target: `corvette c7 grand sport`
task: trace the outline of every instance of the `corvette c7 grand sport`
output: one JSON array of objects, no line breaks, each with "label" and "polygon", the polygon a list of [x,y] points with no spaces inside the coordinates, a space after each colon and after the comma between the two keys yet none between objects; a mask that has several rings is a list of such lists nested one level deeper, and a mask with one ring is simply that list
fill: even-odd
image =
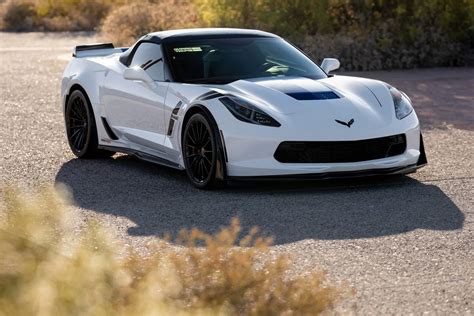
[{"label": "corvette c7 grand sport", "polygon": [[67,137],[72,151],[79,158],[111,156],[115,152],[127,153],[148,161],[186,171],[192,184],[200,188],[208,188],[229,180],[264,178],[312,178],[317,179],[410,173],[427,163],[418,119],[407,95],[386,83],[374,80],[328,74],[339,67],[338,59],[325,58],[320,67],[293,45],[273,34],[255,30],[233,29],[187,29],[152,33],[142,36],[131,48],[116,48],[110,43],[77,46],[63,76],[61,92]]}]

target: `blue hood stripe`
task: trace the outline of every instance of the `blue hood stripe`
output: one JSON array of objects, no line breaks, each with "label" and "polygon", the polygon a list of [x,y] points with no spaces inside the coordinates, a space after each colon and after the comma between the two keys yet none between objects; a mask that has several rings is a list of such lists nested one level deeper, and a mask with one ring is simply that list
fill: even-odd
[{"label": "blue hood stripe", "polygon": [[337,94],[331,91],[324,91],[320,92],[291,92],[285,93],[289,96],[297,100],[321,100],[338,99],[339,97]]},{"label": "blue hood stripe", "polygon": [[304,79],[300,78],[295,80],[270,80],[260,83],[264,86],[278,91],[283,93],[297,100],[322,100],[337,99],[341,97],[332,91],[326,86],[309,79]]}]

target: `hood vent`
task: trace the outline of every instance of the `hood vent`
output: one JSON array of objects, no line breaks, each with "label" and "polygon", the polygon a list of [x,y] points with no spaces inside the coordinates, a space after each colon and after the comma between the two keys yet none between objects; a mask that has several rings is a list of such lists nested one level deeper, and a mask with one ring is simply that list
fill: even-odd
[{"label": "hood vent", "polygon": [[285,93],[289,96],[297,100],[323,100],[336,99],[340,98],[337,94],[331,91],[324,91],[320,92],[303,92]]}]

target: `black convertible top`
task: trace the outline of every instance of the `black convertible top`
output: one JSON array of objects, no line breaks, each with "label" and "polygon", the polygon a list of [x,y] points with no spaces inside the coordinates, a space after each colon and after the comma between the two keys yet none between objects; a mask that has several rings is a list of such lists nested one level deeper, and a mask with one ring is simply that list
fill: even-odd
[{"label": "black convertible top", "polygon": [[170,30],[150,33],[142,37],[131,47],[122,54],[119,59],[124,65],[129,66],[129,55],[133,52],[136,45],[142,41],[153,42],[159,44],[176,41],[196,39],[215,38],[249,37],[278,37],[277,35],[262,31],[249,29],[227,28],[197,28],[193,29]]}]

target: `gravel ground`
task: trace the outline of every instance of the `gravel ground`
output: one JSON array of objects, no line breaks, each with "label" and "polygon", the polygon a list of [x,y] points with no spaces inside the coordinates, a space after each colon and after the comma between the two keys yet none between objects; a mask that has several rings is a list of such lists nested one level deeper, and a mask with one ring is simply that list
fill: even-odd
[{"label": "gravel ground", "polygon": [[221,191],[206,192],[192,189],[183,173],[136,160],[125,155],[116,155],[114,159],[81,161],[74,158],[68,148],[65,138],[59,96],[61,74],[70,55],[70,46],[97,40],[88,35],[14,34],[0,33],[0,187],[8,183],[18,183],[28,188],[40,184],[61,182],[69,187],[74,197],[73,208],[78,227],[91,218],[101,221],[126,242],[140,249],[148,239],[158,238],[167,232],[176,233],[181,227],[197,227],[210,233],[229,222],[231,217],[238,216],[245,227],[258,225],[266,235],[275,235],[275,252],[291,253],[295,259],[293,273],[301,273],[316,268],[326,269],[331,282],[346,282],[357,290],[355,296],[342,307],[344,312],[362,314],[453,313],[474,314],[474,160],[474,68],[359,73],[356,75],[382,79],[406,91],[413,99],[423,125],[429,165],[414,175],[345,181],[290,183],[248,183],[231,186]]}]

